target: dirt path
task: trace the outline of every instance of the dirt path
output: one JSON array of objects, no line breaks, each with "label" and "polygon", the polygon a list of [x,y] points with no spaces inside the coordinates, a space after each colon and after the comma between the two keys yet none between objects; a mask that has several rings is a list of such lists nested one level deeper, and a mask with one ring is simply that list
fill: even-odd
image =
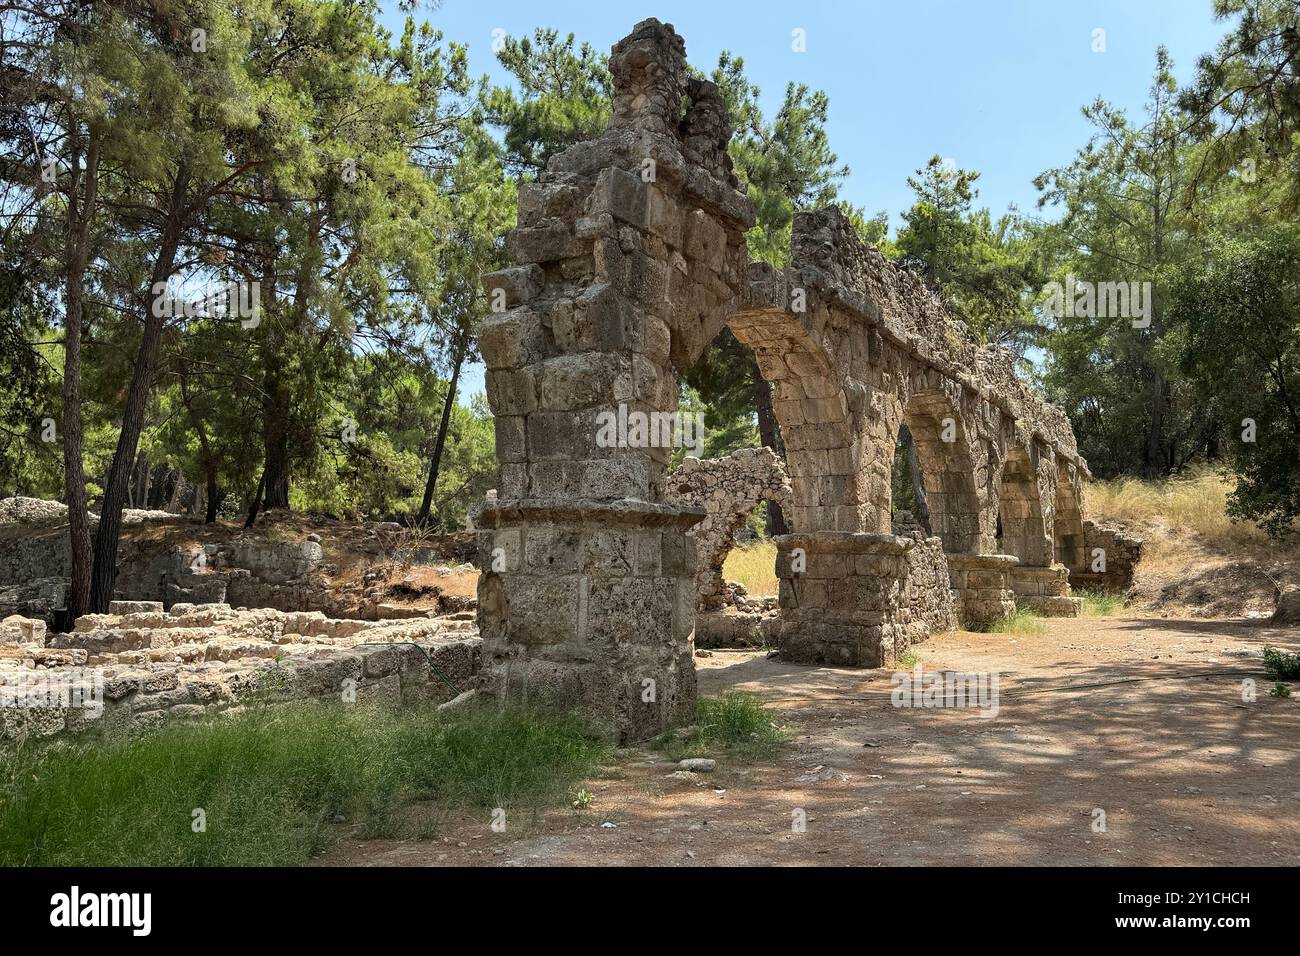
[{"label": "dirt path", "polygon": [[[999,673],[997,716],[983,717],[978,710],[892,707],[890,673],[788,665],[748,652],[720,652],[699,661],[701,693],[740,688],[765,698],[793,735],[788,748],[771,763],[743,766],[721,760],[717,772],[682,780],[652,752],[626,754],[613,777],[585,785],[595,798],[589,811],[557,810],[526,826],[494,834],[486,821],[463,821],[438,841],[346,841],[321,862],[346,865],[1071,864],[1092,865],[1300,865],[1300,697],[1272,698],[1257,654],[1264,644],[1295,645],[1294,634],[1226,621],[1089,618],[1048,622],[1045,635],[947,633],[914,648],[925,669]],[[1243,704],[1242,680],[1256,677],[1258,698]],[[1105,811],[1105,832],[1094,831],[1096,808]],[[806,816],[805,832],[792,829],[797,810]]]}]

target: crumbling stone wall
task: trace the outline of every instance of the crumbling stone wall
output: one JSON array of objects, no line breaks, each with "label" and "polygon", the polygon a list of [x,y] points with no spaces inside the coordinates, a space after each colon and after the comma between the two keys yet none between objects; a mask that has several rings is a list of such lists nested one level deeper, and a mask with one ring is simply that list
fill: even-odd
[{"label": "crumbling stone wall", "polygon": [[519,226],[506,237],[513,266],[483,278],[494,309],[479,331],[488,395],[495,417],[500,499],[661,500],[663,472],[672,449],[670,442],[597,444],[598,416],[602,412],[649,415],[676,411],[678,390],[673,366],[686,367],[719,329],[744,286],[745,252],[743,233],[753,222],[752,208],[731,171],[720,91],[711,83],[695,80],[686,72],[684,44],[670,27],[648,19],[615,46],[609,63],[616,89],[611,127],[600,139],[577,144],[553,157],[538,181],[519,187]]},{"label": "crumbling stone wall", "polygon": [[[38,618],[53,624],[57,610],[65,607],[71,563],[66,521],[67,507],[60,502],[22,497],[0,498],[0,617],[15,614]],[[123,526],[177,522],[187,520],[171,513],[126,509],[123,514]],[[92,513],[88,516],[92,532],[98,526],[99,517]]]},{"label": "crumbling stone wall", "polygon": [[713,610],[729,603],[729,590],[722,577],[723,562],[733,546],[734,536],[744,527],[750,513],[763,501],[774,501],[784,509],[790,507],[790,484],[783,463],[770,448],[741,449],[726,457],[707,460],[689,457],[667,477],[665,498],[670,503],[704,508],[705,517],[687,533],[695,540],[699,564],[696,576],[697,605],[700,610]]},{"label": "crumbling stone wall", "polygon": [[[1084,537],[1083,563],[1070,567],[1070,579],[1074,586],[1088,590],[1121,593],[1128,590],[1132,585],[1134,574],[1142,552],[1143,540],[1118,529],[1101,527],[1091,520],[1084,520],[1082,524]],[[1100,554],[1104,559],[1105,571],[1094,571],[1093,567]]]},{"label": "crumbling stone wall", "polygon": [[[229,603],[235,606],[341,611],[339,597],[321,569],[322,552],[318,540],[282,540],[260,536],[243,540],[175,545],[169,538],[125,537],[120,545],[115,597],[121,600],[161,601],[166,607],[176,603]],[[20,613],[53,622],[54,611],[65,606],[70,560],[66,524],[46,523],[6,529],[0,555],[0,613]]]},{"label": "crumbling stone wall", "polygon": [[[0,499],[0,525],[42,525],[67,519],[67,506],[60,502],[19,496]],[[140,523],[183,519],[171,512],[140,509],[123,509],[123,524],[131,525]],[[88,514],[92,528],[98,524],[99,516],[93,513]]]},{"label": "crumbling stone wall", "polygon": [[[144,517],[137,513],[127,524],[166,523],[166,530],[125,535],[120,542],[115,597],[120,600],[159,601],[167,608],[176,603],[227,603],[233,606],[320,611],[332,617],[380,618],[397,611],[382,602],[382,595],[338,587],[332,576],[336,569],[326,562],[320,534],[270,523],[239,535],[172,515]],[[70,560],[65,508],[57,503],[18,498],[22,505],[7,512],[16,519],[0,526],[0,616],[19,614],[55,623],[57,611],[66,606]],[[350,530],[339,546],[357,557],[373,556],[377,561],[396,560],[404,553],[416,559],[407,529],[383,521]],[[438,597],[436,602],[443,611],[457,610],[454,599]]]},{"label": "crumbling stone wall", "polygon": [[19,615],[31,618],[37,618],[47,623],[52,623],[58,610],[66,607],[66,601],[69,584],[67,577],[43,577],[8,583],[0,583],[0,616]]}]

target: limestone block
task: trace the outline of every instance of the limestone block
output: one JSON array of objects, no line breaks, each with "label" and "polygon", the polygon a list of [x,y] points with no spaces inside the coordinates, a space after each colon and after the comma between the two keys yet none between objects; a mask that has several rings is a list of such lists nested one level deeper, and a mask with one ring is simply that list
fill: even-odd
[{"label": "limestone block", "polygon": [[0,644],[14,644],[38,647],[44,647],[46,642],[46,632],[47,626],[45,621],[16,615],[11,615],[0,621]]},{"label": "limestone block", "polygon": [[512,309],[534,298],[544,286],[544,273],[538,265],[531,263],[523,265],[511,267],[483,276],[483,285],[494,313],[498,311],[494,306],[499,301],[508,309]]},{"label": "limestone block", "polygon": [[570,227],[563,220],[553,219],[536,226],[516,228],[507,235],[506,242],[507,253],[515,263],[523,264],[555,262],[575,253],[577,249]]},{"label": "limestone block", "polygon": [[541,318],[532,308],[520,307],[505,312],[489,313],[483,320],[478,331],[478,343],[486,366],[490,369],[510,369],[536,362],[544,356],[544,347]]}]

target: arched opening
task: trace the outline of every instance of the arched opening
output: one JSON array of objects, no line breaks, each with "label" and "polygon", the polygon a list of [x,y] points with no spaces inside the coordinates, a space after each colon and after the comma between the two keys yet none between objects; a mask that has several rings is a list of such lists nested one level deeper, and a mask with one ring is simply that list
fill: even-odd
[{"label": "arched opening", "polygon": [[881,519],[888,521],[888,467],[882,469],[880,488],[875,487],[863,467],[862,436],[856,425],[864,418],[861,398],[837,370],[828,352],[805,327],[800,315],[783,310],[767,309],[737,312],[727,323],[737,338],[752,349],[761,372],[772,388],[772,409],[781,428],[792,492],[787,518],[793,531],[847,531],[880,530]]},{"label": "arched opening", "polygon": [[1022,566],[1044,567],[1052,564],[1053,548],[1049,516],[1044,516],[1038,480],[1040,453],[1036,443],[1027,449],[1017,446],[1010,449],[1002,469],[999,491],[998,543],[1000,552],[1018,557]]},{"label": "arched opening", "polygon": [[948,396],[939,390],[914,393],[904,407],[897,434],[893,488],[896,510],[908,510],[924,529],[941,538],[945,552],[960,554],[978,552],[980,540],[980,512],[970,447],[961,417]]},{"label": "arched opening", "polygon": [[[789,487],[784,467],[770,448],[741,448],[729,455],[714,459],[687,458],[670,474],[666,484],[666,499],[669,503],[703,508],[706,516],[687,533],[695,541],[698,561],[696,575],[697,602],[700,610],[713,610],[728,603],[735,589],[723,578],[723,567],[727,557],[737,545],[737,540],[766,500],[773,500],[783,507],[789,503]],[[774,576],[770,588],[765,594],[776,594]]]}]

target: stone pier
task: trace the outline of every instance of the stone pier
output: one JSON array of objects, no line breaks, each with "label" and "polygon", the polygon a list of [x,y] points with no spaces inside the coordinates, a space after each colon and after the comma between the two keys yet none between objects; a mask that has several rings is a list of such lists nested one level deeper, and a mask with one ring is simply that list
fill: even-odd
[{"label": "stone pier", "polygon": [[538,180],[519,187],[518,227],[505,240],[512,266],[483,278],[491,311],[479,336],[488,398],[495,417],[499,502],[487,504],[475,521],[484,530],[479,597],[489,693],[581,703],[611,720],[627,740],[650,736],[693,707],[694,549],[685,532],[703,517],[704,510],[665,504],[665,470],[675,446],[688,444],[688,425],[677,416],[677,372],[688,366],[724,325],[745,287],[745,233],[754,213],[730,166],[726,109],[718,87],[688,74],[684,43],[671,27],[652,19],[641,23],[612,49],[610,65],[615,91],[610,128],[597,140],[579,143],[554,156]]},{"label": "stone pier", "polygon": [[643,739],[692,714],[695,697],[693,650],[696,557],[694,543],[684,532],[703,517],[704,510],[634,502],[564,504],[548,500],[500,501],[480,509],[475,518],[480,544],[479,625],[484,644],[483,674],[500,698],[563,708],[579,704],[625,739]]},{"label": "stone pier", "polygon": [[1069,580],[1070,572],[1063,564],[1054,564],[1047,567],[1032,567],[1018,566],[1012,569],[1011,580],[1017,607],[1029,609],[1042,616],[1065,617],[1075,617],[1080,616],[1083,600],[1072,596]]},{"label": "stone pier", "polygon": [[951,586],[955,596],[958,616],[966,627],[976,629],[986,627],[1016,612],[1015,594],[1012,585],[1012,572],[1019,562],[1015,556],[1002,554],[948,554],[947,559]]},{"label": "stone pier", "polygon": [[953,628],[956,623],[939,539],[924,541],[882,533],[817,532],[776,537],[781,618],[779,645],[782,659],[799,663],[888,668],[913,644],[935,631]]}]

